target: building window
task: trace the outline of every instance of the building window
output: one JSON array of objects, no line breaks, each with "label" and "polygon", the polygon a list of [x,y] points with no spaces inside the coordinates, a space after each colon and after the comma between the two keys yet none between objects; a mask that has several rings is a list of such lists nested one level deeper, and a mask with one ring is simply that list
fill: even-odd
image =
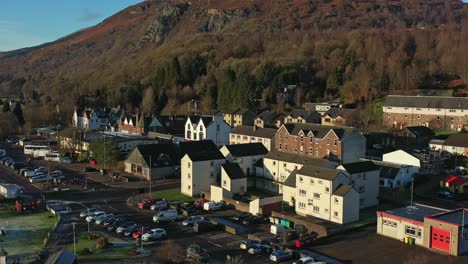
[{"label": "building window", "polygon": [[330,143],[330,139],[327,139],[327,145],[331,144]]},{"label": "building window", "polygon": [[334,198],[334,202],[335,204],[339,204],[339,202],[338,198]]},{"label": "building window", "polygon": [[410,226],[405,226],[405,234],[416,237],[421,237],[421,232],[422,234],[421,228],[418,228]]},{"label": "building window", "polygon": [[325,192],[328,193],[329,193],[330,190],[329,187],[325,187]]},{"label": "building window", "polygon": [[303,177],[300,177],[299,180],[300,183],[304,182],[303,181]]},{"label": "building window", "polygon": [[320,197],[320,193],[314,193],[313,197],[315,198],[313,199],[318,199],[319,201]]},{"label": "building window", "polygon": [[210,174],[210,177],[214,177],[214,173],[212,171]]},{"label": "building window", "polygon": [[338,212],[335,211],[334,213],[334,217],[337,218],[338,218]]},{"label": "building window", "polygon": [[314,180],[312,178],[310,181],[311,186],[312,185],[314,185]]},{"label": "building window", "polygon": [[334,142],[334,146],[338,145],[337,144],[337,140],[335,138]]},{"label": "building window", "polygon": [[273,161],[273,165],[276,165],[276,161]]},{"label": "building window", "polygon": [[210,161],[210,166],[213,167],[214,165],[214,161]]},{"label": "building window", "polygon": [[313,212],[315,213],[319,213],[319,209],[320,210],[318,206],[313,206]]},{"label": "building window", "polygon": [[276,176],[276,172],[273,172],[273,176]]},{"label": "building window", "polygon": [[187,168],[191,168],[191,162],[188,162],[187,166],[189,167]]},{"label": "building window", "polygon": [[314,138],[310,137],[309,142],[312,143],[313,143],[313,139]]},{"label": "building window", "polygon": [[227,183],[224,179],[223,184],[224,187],[225,185],[226,187]]},{"label": "building window", "polygon": [[306,190],[303,190],[299,189],[299,195],[304,196],[306,195]]},{"label": "building window", "polygon": [[188,174],[188,179],[192,178],[191,177],[191,174],[189,172]]},{"label": "building window", "polygon": [[319,184],[323,184],[323,181],[321,180],[318,181]]},{"label": "building window", "polygon": [[417,115],[417,119],[421,119],[421,115]]},{"label": "building window", "polygon": [[315,144],[318,144],[319,143],[319,139],[316,139],[315,142]]},{"label": "building window", "polygon": [[396,228],[397,227],[397,223],[393,221],[387,220],[383,220],[383,225],[384,225]]},{"label": "building window", "polygon": [[288,165],[285,163],[283,163],[283,167],[286,167]]},{"label": "building window", "polygon": [[188,190],[192,189],[191,188],[190,184],[189,186],[188,184]]},{"label": "building window", "polygon": [[365,192],[365,186],[359,186],[358,192],[361,193]]},{"label": "building window", "polygon": [[324,209],[325,213],[329,213],[329,209]]},{"label": "building window", "polygon": [[315,156],[318,157],[318,150],[315,151]]},{"label": "building window", "polygon": [[304,209],[305,209],[306,205],[305,203],[299,202],[298,205],[299,208]]},{"label": "building window", "polygon": [[453,116],[450,118],[452,122],[453,120],[454,122],[454,117]]},{"label": "building window", "polygon": [[288,147],[286,143],[285,146],[285,150],[288,150]]}]

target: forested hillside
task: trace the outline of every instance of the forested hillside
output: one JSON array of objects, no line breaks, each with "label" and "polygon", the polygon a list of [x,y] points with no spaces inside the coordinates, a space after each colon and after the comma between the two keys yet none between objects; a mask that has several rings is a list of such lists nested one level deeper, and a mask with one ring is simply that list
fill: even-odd
[{"label": "forested hillside", "polygon": [[[188,110],[183,105],[195,99],[201,101],[202,110],[223,109],[233,106],[257,107],[261,100],[264,104],[275,104],[277,93],[286,85],[297,85],[300,89],[296,104],[307,101],[340,98],[345,102],[366,104],[378,97],[391,93],[411,93],[411,90],[438,87],[451,80],[458,79],[468,80],[468,5],[456,0],[397,0],[391,1],[297,0],[218,0],[166,1],[147,1],[122,11],[93,27],[40,47],[0,54],[0,93],[23,97],[50,113],[59,106],[61,114],[69,114],[81,94],[94,94],[96,104],[109,106],[122,105],[128,109],[142,107],[147,110],[171,112]],[[55,114],[40,116],[44,120],[59,117]]]}]

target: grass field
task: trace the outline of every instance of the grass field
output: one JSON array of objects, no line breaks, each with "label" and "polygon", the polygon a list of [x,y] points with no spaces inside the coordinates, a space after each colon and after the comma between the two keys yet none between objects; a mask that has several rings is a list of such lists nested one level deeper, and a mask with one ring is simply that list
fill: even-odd
[{"label": "grass field", "polygon": [[195,198],[188,196],[185,195],[180,192],[180,188],[174,188],[176,189],[172,189],[161,191],[157,191],[152,193],[152,197],[157,199],[159,198],[163,198],[171,202],[174,201],[181,201],[186,202],[195,201]]},{"label": "grass field", "polygon": [[56,217],[52,214],[48,212],[25,214],[18,214],[13,211],[14,206],[2,206],[0,209],[0,227],[4,228],[6,232],[6,237],[0,237],[0,247],[4,247],[4,248],[10,256],[15,255],[24,258],[31,257],[34,253],[38,253],[44,246],[44,240],[54,224],[57,222]]},{"label": "grass field", "polygon": [[[135,258],[144,257],[148,254],[142,255],[132,255],[128,254],[128,250],[135,247],[134,245],[128,243],[123,240],[114,237],[110,237],[105,234],[97,232],[96,233],[109,237],[109,242],[113,244],[109,247],[104,249],[96,249],[96,240],[88,239],[88,236],[86,232],[84,232],[78,235],[76,243],[76,251],[78,255],[78,260],[109,260],[116,259]],[[85,248],[92,250],[92,253],[88,254],[81,254]],[[67,250],[73,253],[73,244],[67,246]]]}]

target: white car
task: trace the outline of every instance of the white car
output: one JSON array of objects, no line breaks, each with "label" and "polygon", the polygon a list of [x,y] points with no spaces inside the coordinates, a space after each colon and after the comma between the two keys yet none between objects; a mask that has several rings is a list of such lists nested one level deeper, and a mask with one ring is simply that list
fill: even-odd
[{"label": "white car", "polygon": [[36,172],[33,170],[28,170],[24,171],[23,175],[26,177],[31,177],[36,176]]},{"label": "white car", "polygon": [[31,183],[40,182],[46,182],[52,179],[52,177],[48,176],[46,176],[42,174],[43,175],[32,177],[30,180]]},{"label": "white car", "polygon": [[39,167],[35,169],[36,174],[37,173],[46,172],[47,170],[47,168],[43,167]]},{"label": "white car", "polygon": [[107,214],[103,211],[97,211],[91,214],[92,215],[87,216],[85,220],[89,223],[93,222],[95,219],[101,216]]},{"label": "white car", "polygon": [[296,261],[292,263],[294,264],[312,264],[316,263],[315,259],[309,256],[305,257],[303,257],[298,260],[296,260]]},{"label": "white car", "polygon": [[145,241],[150,241],[159,239],[163,239],[167,237],[167,234],[165,230],[161,228],[154,228],[156,229],[152,229],[144,234],[143,233],[142,240]]},{"label": "white car", "polygon": [[213,202],[207,202],[203,204],[203,209],[207,211],[215,211],[221,209],[221,207],[217,204]]},{"label": "white car", "polygon": [[90,208],[85,210],[84,210],[80,213],[80,217],[87,217],[89,213],[90,216],[91,215],[98,210],[94,208]]}]

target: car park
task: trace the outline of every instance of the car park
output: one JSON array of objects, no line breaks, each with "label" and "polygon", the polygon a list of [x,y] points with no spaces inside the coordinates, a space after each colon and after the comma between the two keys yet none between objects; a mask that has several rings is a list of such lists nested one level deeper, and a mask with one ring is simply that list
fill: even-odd
[{"label": "car park", "polygon": [[254,255],[268,254],[272,252],[272,247],[264,244],[262,244],[258,243],[260,244],[255,244],[251,246],[248,250],[248,253]]},{"label": "car park", "polygon": [[136,224],[132,222],[128,222],[124,223],[117,227],[116,232],[118,234],[122,234],[129,228],[131,228],[137,225],[138,224]]},{"label": "car park", "polygon": [[145,241],[150,241],[167,238],[167,234],[165,230],[161,228],[156,228],[150,230],[144,234],[143,233],[142,240]]},{"label": "car park", "polygon": [[86,217],[91,214],[92,214],[98,210],[95,208],[88,208],[88,209],[81,211],[80,216],[81,217]]},{"label": "car park", "polygon": [[163,200],[164,201],[158,201],[152,205],[150,207],[151,210],[155,210],[157,211],[162,210],[168,208],[169,205],[167,201]]},{"label": "car park", "polygon": [[178,215],[177,210],[173,209],[168,209],[170,210],[162,211],[158,212],[157,214],[153,216],[153,221],[156,222],[174,221],[177,219]]},{"label": "car park", "polygon": [[138,203],[138,207],[141,209],[149,209],[151,206],[152,205],[158,201],[158,200],[150,198],[146,198],[144,199],[139,202]]},{"label": "car park", "polygon": [[182,222],[183,226],[193,226],[194,224],[194,223],[205,220],[205,218],[203,216],[199,215],[193,215],[195,216],[190,216]]},{"label": "car park", "polygon": [[242,240],[240,244],[240,248],[244,250],[247,250],[254,245],[259,244],[257,243],[261,243],[260,242],[256,240],[246,239],[247,240]]},{"label": "car park", "polygon": [[140,227],[142,228],[138,228],[135,232],[134,231],[132,235],[134,239],[136,239],[140,238],[141,235],[146,233],[150,230],[149,227]]},{"label": "car park", "polygon": [[187,257],[188,258],[199,262],[203,262],[208,261],[210,256],[209,255],[208,251],[202,248],[198,245],[193,244],[189,246],[188,247],[186,251]]},{"label": "car park", "polygon": [[287,261],[293,259],[293,255],[294,256],[292,252],[288,252],[283,250],[277,250],[270,254],[270,260],[276,262],[282,262]]},{"label": "car park", "polygon": [[97,218],[101,216],[107,214],[103,211],[95,211],[95,212],[90,214],[90,215],[87,216],[85,220],[89,223],[93,222]]},{"label": "car park", "polygon": [[131,226],[130,226],[126,229],[124,230],[123,235],[127,237],[131,236],[135,232],[142,228],[146,228],[144,227],[140,224],[135,224]]}]

